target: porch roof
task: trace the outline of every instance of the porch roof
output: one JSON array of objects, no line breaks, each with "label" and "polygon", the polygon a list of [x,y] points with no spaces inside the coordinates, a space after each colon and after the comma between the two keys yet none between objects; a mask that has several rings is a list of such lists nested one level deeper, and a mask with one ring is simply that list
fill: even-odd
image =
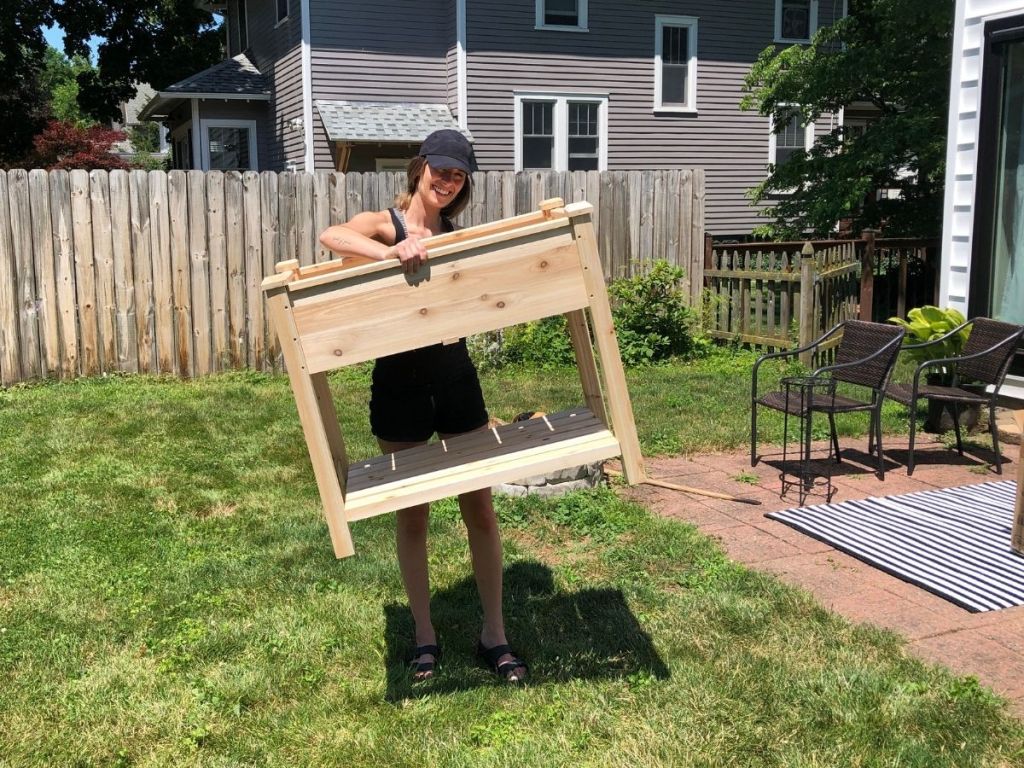
[{"label": "porch roof", "polygon": [[435,130],[445,128],[460,130],[471,142],[473,138],[468,130],[461,129],[446,105],[434,103],[331,100],[315,100],[315,104],[330,141],[344,142],[418,143]]},{"label": "porch roof", "polygon": [[269,101],[270,89],[268,79],[249,60],[244,54],[239,54],[162,89],[148,102],[139,114],[139,120],[163,117],[178,101],[190,98],[257,100]]}]

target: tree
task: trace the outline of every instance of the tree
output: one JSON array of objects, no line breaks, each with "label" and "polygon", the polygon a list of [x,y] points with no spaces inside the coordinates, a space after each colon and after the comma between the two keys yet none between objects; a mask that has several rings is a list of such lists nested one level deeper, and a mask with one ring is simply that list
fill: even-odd
[{"label": "tree", "polygon": [[0,165],[6,167],[19,162],[31,146],[32,137],[44,126],[48,117],[48,101],[40,80],[46,47],[41,28],[52,23],[51,3],[38,0],[5,0],[0,9],[0,125],[4,126],[0,134]]},{"label": "tree", "polygon": [[49,95],[50,113],[56,120],[74,123],[86,127],[96,122],[84,113],[78,103],[78,75],[93,69],[91,62],[83,56],[76,56],[70,59],[53,47],[48,47],[44,55],[44,67],[41,78],[43,90]]},{"label": "tree", "polygon": [[[764,213],[775,220],[758,231],[777,238],[829,233],[840,219],[850,219],[854,228],[885,226],[887,233],[930,236],[941,230],[948,100],[954,0],[849,0],[849,16],[819,30],[809,45],[763,51],[746,79],[742,107],[773,116],[778,130],[786,125],[796,104],[804,124],[856,102],[868,102],[878,110],[878,118],[857,136],[836,126],[826,136],[818,137],[810,152],[797,151],[786,161],[771,168],[767,179],[749,192],[754,202],[772,201]],[[885,189],[899,192],[878,200],[875,191]]]},{"label": "tree", "polygon": [[34,152],[30,159],[31,166],[48,169],[105,169],[109,170],[129,168],[128,164],[109,151],[115,142],[124,140],[125,133],[98,126],[85,127],[69,122],[53,121],[34,139]]},{"label": "tree", "polygon": [[117,118],[117,104],[132,98],[139,82],[150,83],[157,91],[215,63],[222,58],[221,35],[213,15],[193,0],[92,0],[87,3],[73,3],[60,0],[44,0],[54,3],[53,16],[65,31],[65,52],[72,56],[87,54],[89,37],[96,35],[105,39],[98,47],[98,67],[78,74],[78,102],[86,113],[101,121]]}]

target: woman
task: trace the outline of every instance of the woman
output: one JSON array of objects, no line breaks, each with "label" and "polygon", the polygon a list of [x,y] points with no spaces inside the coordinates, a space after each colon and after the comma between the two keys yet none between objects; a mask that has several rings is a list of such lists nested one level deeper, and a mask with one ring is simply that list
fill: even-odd
[{"label": "woman", "polygon": [[[456,130],[446,129],[430,133],[407,168],[407,191],[397,199],[396,207],[382,211],[360,213],[344,224],[331,226],[320,235],[322,245],[341,255],[357,255],[381,260],[398,259],[406,273],[416,272],[428,257],[420,239],[455,229],[450,220],[468,205],[471,189],[470,174],[477,168],[469,141]],[[488,418],[477,374],[463,340],[453,344],[441,344],[377,359],[372,376],[370,410],[371,429],[386,454],[424,444],[436,432],[441,439],[487,427]],[[467,529],[473,567],[483,609],[483,625],[477,651],[495,673],[513,684],[525,679],[527,667],[510,649],[505,633],[502,609],[502,548],[489,488],[459,495],[460,510]],[[399,567],[415,624],[414,681],[432,677],[440,653],[430,615],[426,539],[429,505],[421,504],[397,512],[397,548]]]}]

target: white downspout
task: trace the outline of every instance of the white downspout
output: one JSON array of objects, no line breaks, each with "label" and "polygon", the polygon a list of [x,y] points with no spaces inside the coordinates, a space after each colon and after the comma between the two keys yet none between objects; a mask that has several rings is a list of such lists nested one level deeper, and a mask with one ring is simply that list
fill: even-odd
[{"label": "white downspout", "polygon": [[308,173],[314,172],[314,145],[311,62],[311,34],[310,5],[309,0],[301,0],[300,8],[301,18],[301,57],[303,104],[304,154],[304,170]]},{"label": "white downspout", "polygon": [[456,7],[457,16],[456,20],[457,30],[456,54],[457,76],[457,97],[458,125],[464,130],[468,128],[467,109],[467,65],[466,42],[467,35],[466,14],[466,0],[457,0]]}]

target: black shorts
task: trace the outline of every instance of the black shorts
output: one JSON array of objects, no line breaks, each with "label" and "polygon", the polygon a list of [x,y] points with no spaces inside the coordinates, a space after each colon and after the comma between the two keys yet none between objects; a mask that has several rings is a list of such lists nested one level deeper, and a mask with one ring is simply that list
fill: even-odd
[{"label": "black shorts", "polygon": [[373,370],[370,406],[370,421],[372,433],[379,439],[391,442],[426,442],[434,433],[457,434],[471,431],[486,425],[488,417],[477,373],[463,341],[448,345],[435,345],[378,359]]}]

